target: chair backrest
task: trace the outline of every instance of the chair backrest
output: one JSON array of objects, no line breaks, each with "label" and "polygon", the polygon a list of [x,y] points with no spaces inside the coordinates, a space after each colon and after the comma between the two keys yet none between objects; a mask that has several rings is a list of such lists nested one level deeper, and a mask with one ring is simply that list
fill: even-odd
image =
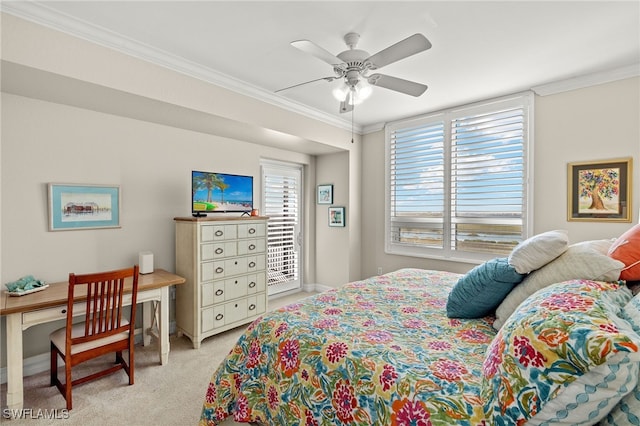
[{"label": "chair backrest", "polygon": [[[70,354],[70,347],[76,344],[88,342],[127,331],[131,331],[135,323],[135,316],[138,285],[138,277],[139,267],[136,265],[130,268],[105,272],[79,275],[70,272],[69,279],[66,334],[66,352]],[[81,334],[76,333],[72,336],[74,297],[86,295],[84,330]],[[126,293],[131,293],[131,310],[128,324],[123,314],[123,300]]]}]

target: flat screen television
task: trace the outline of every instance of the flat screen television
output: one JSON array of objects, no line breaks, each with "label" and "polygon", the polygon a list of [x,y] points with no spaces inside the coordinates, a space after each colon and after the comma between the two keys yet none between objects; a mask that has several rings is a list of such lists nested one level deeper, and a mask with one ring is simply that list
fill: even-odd
[{"label": "flat screen television", "polygon": [[192,212],[193,216],[204,216],[208,213],[250,212],[253,207],[253,177],[240,175],[199,171],[192,171]]}]

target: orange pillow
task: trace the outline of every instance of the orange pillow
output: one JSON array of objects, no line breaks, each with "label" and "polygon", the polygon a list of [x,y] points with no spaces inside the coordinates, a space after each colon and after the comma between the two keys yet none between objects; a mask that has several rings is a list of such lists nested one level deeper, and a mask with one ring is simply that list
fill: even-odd
[{"label": "orange pillow", "polygon": [[609,249],[608,254],[611,258],[623,262],[625,265],[620,275],[620,279],[630,281],[635,281],[640,280],[640,224],[637,224],[619,237]]}]

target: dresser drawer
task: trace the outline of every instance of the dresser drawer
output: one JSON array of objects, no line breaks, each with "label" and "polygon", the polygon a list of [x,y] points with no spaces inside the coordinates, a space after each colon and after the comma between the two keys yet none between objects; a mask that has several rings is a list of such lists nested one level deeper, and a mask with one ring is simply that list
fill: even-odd
[{"label": "dresser drawer", "polygon": [[249,256],[245,258],[247,262],[247,266],[246,271],[251,273],[252,272],[256,272],[264,270],[266,266],[265,263],[265,255],[259,255],[257,256]]},{"label": "dresser drawer", "polygon": [[264,294],[259,294],[254,296],[250,296],[246,299],[247,301],[247,317],[263,314],[266,310],[266,299]]},{"label": "dresser drawer", "polygon": [[[220,279],[226,277],[243,274],[248,272],[257,270],[256,268],[257,262],[256,257],[241,257],[243,258],[238,258],[201,263],[201,267],[200,282]],[[264,264],[264,261],[260,263]]]},{"label": "dresser drawer", "polygon": [[264,253],[266,246],[266,241],[263,239],[252,239],[248,240],[242,240],[238,241],[237,246],[238,254],[241,255],[251,254],[258,253]]},{"label": "dresser drawer", "polygon": [[238,229],[237,230],[237,234],[238,238],[243,238],[264,237],[266,234],[266,228],[264,223],[251,223],[247,224],[241,224],[237,225]]},{"label": "dresser drawer", "polygon": [[223,302],[225,299],[225,288],[224,281],[216,281],[212,282],[206,282],[201,285],[201,307],[205,307],[217,303]]},{"label": "dresser drawer", "polygon": [[227,225],[202,225],[200,229],[201,229],[201,233],[200,237],[202,242],[233,240],[237,238],[237,225],[233,224]]},{"label": "dresser drawer", "polygon": [[202,244],[200,248],[201,252],[201,260],[203,261],[223,258],[226,257],[232,257],[238,255],[237,250],[238,244],[234,241],[229,242],[220,242],[216,243]]},{"label": "dresser drawer", "polygon": [[259,273],[257,274],[252,274],[247,276],[248,281],[247,288],[248,294],[253,294],[257,293],[264,292],[266,288],[266,273]]},{"label": "dresser drawer", "polygon": [[231,302],[220,305],[215,305],[211,307],[203,309],[201,318],[202,324],[201,324],[203,333],[209,331],[215,328],[219,328],[223,326],[244,320],[251,314],[248,313],[257,310],[256,300],[252,302],[252,310],[249,312],[247,299],[241,299],[236,301]]}]

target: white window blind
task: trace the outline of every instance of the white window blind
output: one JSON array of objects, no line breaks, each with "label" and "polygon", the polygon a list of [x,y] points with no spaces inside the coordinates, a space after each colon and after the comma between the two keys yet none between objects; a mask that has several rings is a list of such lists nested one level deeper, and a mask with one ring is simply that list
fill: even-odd
[{"label": "white window blind", "polygon": [[530,94],[508,98],[394,123],[387,127],[387,253],[466,260],[481,260],[508,254],[513,247],[528,236],[527,187]]},{"label": "white window blind", "polygon": [[268,291],[270,295],[300,287],[299,270],[299,232],[301,181],[301,173],[299,169],[284,168],[271,165],[263,165],[263,207],[264,215],[268,216],[267,250],[268,278]]}]

